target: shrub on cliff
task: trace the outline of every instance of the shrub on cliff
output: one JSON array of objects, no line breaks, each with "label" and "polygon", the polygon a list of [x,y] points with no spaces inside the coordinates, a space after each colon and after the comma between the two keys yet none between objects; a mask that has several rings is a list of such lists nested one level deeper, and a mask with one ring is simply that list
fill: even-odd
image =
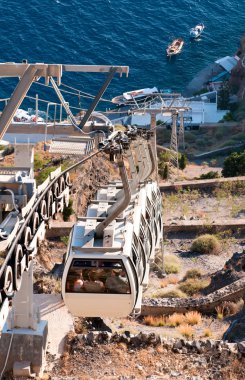
[{"label": "shrub on cliff", "polygon": [[191,251],[203,254],[219,254],[221,247],[220,243],[217,237],[214,236],[209,234],[205,234],[200,236],[194,240],[191,246]]},{"label": "shrub on cliff", "polygon": [[203,289],[209,285],[210,281],[206,280],[196,279],[188,279],[179,285],[178,287],[181,291],[185,293],[189,296],[193,296],[193,295],[198,293]]},{"label": "shrub on cliff", "polygon": [[180,262],[178,258],[174,255],[166,255],[164,258],[164,267],[165,271],[167,274],[174,273],[178,273],[180,270]]},{"label": "shrub on cliff", "polygon": [[233,153],[227,157],[224,161],[224,165],[223,167],[222,174],[224,177],[243,176],[245,175],[245,151],[243,151],[239,153]]}]

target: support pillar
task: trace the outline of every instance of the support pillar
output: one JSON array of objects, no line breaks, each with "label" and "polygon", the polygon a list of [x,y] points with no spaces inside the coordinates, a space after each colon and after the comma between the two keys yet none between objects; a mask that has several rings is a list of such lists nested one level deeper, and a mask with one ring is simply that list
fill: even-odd
[{"label": "support pillar", "polygon": [[[18,293],[14,296],[13,305],[2,331],[0,342],[0,375],[15,368],[26,368],[28,362],[29,364],[31,372],[36,374],[36,376],[41,375],[45,364],[45,357],[47,342],[48,326],[46,321],[40,321],[39,315],[38,311],[34,308],[33,297],[33,263],[30,261],[30,266],[28,271],[23,272],[22,284]],[[19,373],[21,377],[21,371],[19,370]]]}]

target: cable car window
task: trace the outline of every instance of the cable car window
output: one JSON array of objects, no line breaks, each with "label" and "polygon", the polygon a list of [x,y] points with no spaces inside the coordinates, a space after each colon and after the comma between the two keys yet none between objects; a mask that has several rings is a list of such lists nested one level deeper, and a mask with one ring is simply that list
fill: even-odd
[{"label": "cable car window", "polygon": [[122,260],[90,260],[74,259],[69,269],[66,282],[66,292],[71,293],[100,293],[123,294],[129,294],[131,293],[129,281],[126,271],[123,264]]}]

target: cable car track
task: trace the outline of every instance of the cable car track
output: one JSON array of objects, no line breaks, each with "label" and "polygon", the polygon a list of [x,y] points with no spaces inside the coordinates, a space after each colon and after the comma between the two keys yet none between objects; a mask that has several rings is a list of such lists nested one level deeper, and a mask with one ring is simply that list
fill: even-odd
[{"label": "cable car track", "polygon": [[[63,200],[65,190],[71,186],[69,179],[69,172],[76,168],[100,153],[104,149],[99,149],[63,171],[53,178],[42,192],[37,195],[37,199],[24,221],[18,230],[14,239],[13,239],[2,264],[0,268],[0,308],[6,298],[11,299],[14,295],[15,292],[19,290],[21,283],[21,277],[24,270],[28,270],[29,260],[32,260],[32,255],[34,248],[30,246],[36,235],[39,228],[44,221],[45,225],[49,219],[57,212],[62,212],[62,198]],[[56,210],[52,210],[52,206],[55,202]],[[38,237],[36,243],[38,246]]]},{"label": "cable car track", "polygon": [[[29,269],[29,263],[35,255],[40,241],[44,238],[45,232],[45,227],[49,219],[53,217],[55,213],[63,211],[63,206],[65,194],[71,185],[69,178],[69,172],[88,161],[103,151],[110,154],[110,159],[113,159],[116,153],[123,148],[129,147],[129,139],[121,136],[120,132],[114,132],[96,151],[57,174],[54,172],[50,173],[49,178],[50,182],[42,190],[42,186],[37,188],[36,200],[26,217],[20,222],[22,223],[17,231],[16,235],[10,244],[0,268],[0,315],[1,309],[5,300],[11,301],[15,293],[19,291],[21,284],[22,276],[23,272]],[[137,132],[134,128],[128,133],[135,136],[131,138],[136,139]],[[120,144],[114,142],[119,138],[121,137]],[[138,135],[142,136],[142,131],[138,131]],[[153,135],[148,133],[148,138]]]}]

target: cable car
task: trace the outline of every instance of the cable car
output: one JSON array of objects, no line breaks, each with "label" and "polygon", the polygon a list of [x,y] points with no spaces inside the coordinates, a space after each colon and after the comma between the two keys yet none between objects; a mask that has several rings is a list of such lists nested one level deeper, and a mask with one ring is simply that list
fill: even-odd
[{"label": "cable car", "polygon": [[103,230],[103,236],[96,236],[96,228],[106,217],[110,208],[117,200],[112,200],[119,191],[122,185],[116,183],[113,198],[110,191],[106,192],[106,189],[99,189],[97,199],[89,205],[86,217],[80,218],[74,226],[70,235],[62,280],[62,293],[64,301],[68,309],[74,316],[91,317],[125,317],[132,313],[140,313],[143,289],[148,285],[150,263],[153,259],[162,231],[157,225],[159,215],[155,210],[161,209],[161,197],[157,191],[157,184],[153,182],[142,184],[137,193],[133,196],[127,208]]}]

